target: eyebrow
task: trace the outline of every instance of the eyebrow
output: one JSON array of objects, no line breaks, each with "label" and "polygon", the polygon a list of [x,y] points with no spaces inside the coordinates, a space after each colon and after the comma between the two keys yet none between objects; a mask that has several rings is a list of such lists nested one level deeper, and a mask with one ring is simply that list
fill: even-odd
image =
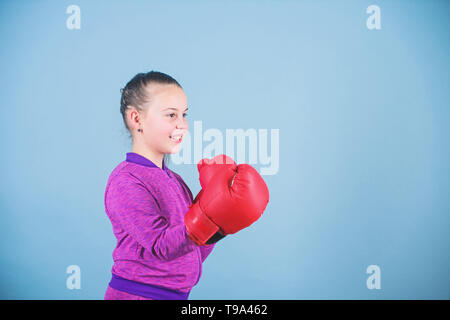
[{"label": "eyebrow", "polygon": [[[176,108],[171,107],[167,108],[161,111],[169,110],[169,109],[177,111],[179,110]],[[187,108],[183,111],[187,111],[189,109]]]}]

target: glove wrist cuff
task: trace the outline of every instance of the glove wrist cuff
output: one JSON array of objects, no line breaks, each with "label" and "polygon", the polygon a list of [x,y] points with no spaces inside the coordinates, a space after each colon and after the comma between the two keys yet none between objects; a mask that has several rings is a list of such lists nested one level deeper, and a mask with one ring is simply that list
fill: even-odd
[{"label": "glove wrist cuff", "polygon": [[207,241],[219,231],[219,227],[205,214],[202,211],[199,205],[199,202],[192,205],[188,211],[185,216],[185,223],[189,238],[199,245],[207,245]]}]

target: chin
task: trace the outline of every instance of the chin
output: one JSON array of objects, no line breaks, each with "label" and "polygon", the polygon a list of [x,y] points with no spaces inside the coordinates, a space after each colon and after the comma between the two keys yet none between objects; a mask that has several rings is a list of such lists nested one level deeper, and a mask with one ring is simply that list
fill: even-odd
[{"label": "chin", "polygon": [[179,147],[175,147],[173,148],[172,148],[168,150],[166,150],[168,151],[164,153],[168,154],[174,154],[179,153],[181,148]]}]

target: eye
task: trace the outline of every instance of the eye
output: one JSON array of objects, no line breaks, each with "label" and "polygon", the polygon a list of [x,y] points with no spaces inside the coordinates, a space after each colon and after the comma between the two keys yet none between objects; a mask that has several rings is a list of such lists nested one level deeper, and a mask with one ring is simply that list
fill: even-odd
[{"label": "eye", "polygon": [[169,117],[173,118],[173,115],[175,115],[175,113],[171,113],[170,115],[169,113]]},{"label": "eye", "polygon": [[185,117],[189,114],[186,113],[184,113],[183,116]]}]

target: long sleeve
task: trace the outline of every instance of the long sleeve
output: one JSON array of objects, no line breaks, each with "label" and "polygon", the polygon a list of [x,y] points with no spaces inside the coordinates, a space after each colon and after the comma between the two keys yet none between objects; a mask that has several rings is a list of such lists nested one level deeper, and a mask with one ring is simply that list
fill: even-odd
[{"label": "long sleeve", "polygon": [[158,205],[152,194],[148,190],[139,180],[131,175],[117,180],[109,186],[105,198],[105,205],[108,215],[119,223],[119,225],[147,250],[151,250],[153,254],[161,260],[166,261],[172,260],[181,256],[193,250],[196,244],[187,237],[187,231],[184,223],[172,224],[174,220],[169,219],[162,214]]},{"label": "long sleeve", "polygon": [[215,246],[215,243],[207,246],[200,246],[200,249],[202,262],[206,261],[205,260],[212,251]]},{"label": "long sleeve", "polygon": [[[191,191],[184,181],[183,180],[178,174],[175,174],[176,177],[183,187],[183,188],[188,195],[191,200],[191,203],[196,203],[197,199],[201,194],[202,190],[201,189],[195,198],[193,200],[193,196]],[[215,243],[207,246],[198,246],[200,247],[201,257],[202,262],[204,262],[207,257],[212,251],[215,245]]]}]

